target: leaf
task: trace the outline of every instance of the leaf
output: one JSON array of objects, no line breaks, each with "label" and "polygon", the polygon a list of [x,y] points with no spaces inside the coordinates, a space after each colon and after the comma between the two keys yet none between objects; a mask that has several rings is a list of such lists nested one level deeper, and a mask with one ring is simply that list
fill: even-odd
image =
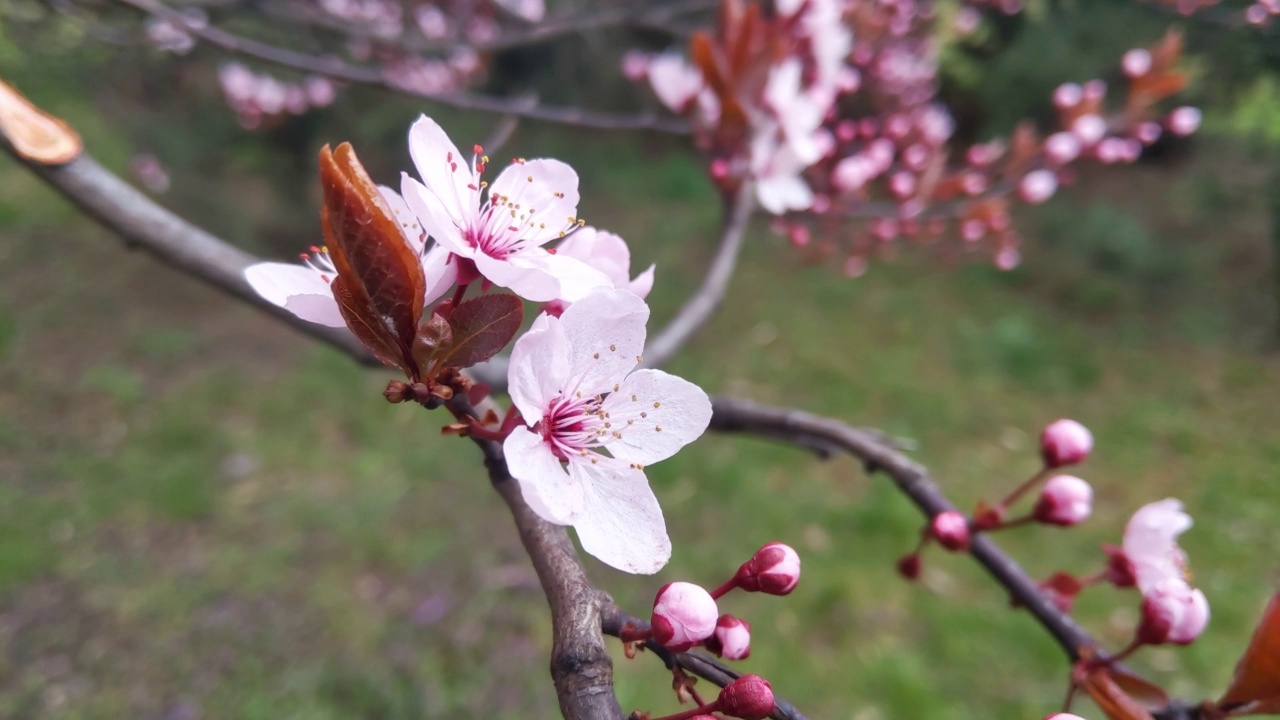
[{"label": "leaf", "polygon": [[347,324],[362,342],[384,362],[401,368],[411,379],[419,380],[419,368],[413,357],[412,348],[422,313],[425,281],[420,259],[406,241],[390,208],[356,157],[350,143],[342,143],[333,153],[327,145],[320,152],[320,171],[323,194],[322,228],[341,283],[334,282],[335,295]]},{"label": "leaf", "polygon": [[457,305],[447,318],[453,334],[453,343],[438,361],[444,366],[466,368],[489,359],[506,346],[518,331],[523,319],[523,303],[514,295],[503,293],[482,295]]},{"label": "leaf", "polygon": [[1216,705],[1232,715],[1245,715],[1280,714],[1280,592],[1276,592],[1270,601],[1244,653],[1237,664],[1231,684]]},{"label": "leaf", "polygon": [[429,319],[421,323],[413,347],[413,355],[420,368],[429,367],[435,358],[443,351],[447,351],[453,343],[453,331],[445,317],[434,311]]},{"label": "leaf", "polygon": [[1153,720],[1151,713],[1140,703],[1124,691],[1112,675],[1112,669],[1105,666],[1091,668],[1082,678],[1077,678],[1077,684],[1084,689],[1110,720]]},{"label": "leaf", "polygon": [[62,165],[78,157],[82,150],[82,141],[77,132],[66,122],[43,111],[15,89],[0,80],[0,132],[23,159],[45,165]]}]

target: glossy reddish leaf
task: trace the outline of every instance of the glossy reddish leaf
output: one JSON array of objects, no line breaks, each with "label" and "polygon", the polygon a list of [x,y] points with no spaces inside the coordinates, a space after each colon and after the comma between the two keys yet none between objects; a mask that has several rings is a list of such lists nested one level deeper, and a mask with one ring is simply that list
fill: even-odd
[{"label": "glossy reddish leaf", "polygon": [[523,303],[514,295],[504,293],[486,294],[464,302],[454,308],[448,318],[452,333],[452,343],[438,361],[441,366],[465,368],[487,360],[505,347],[519,330],[523,317]]},{"label": "glossy reddish leaf", "polygon": [[413,357],[412,348],[422,313],[425,281],[420,259],[406,241],[390,208],[359,162],[350,144],[342,143],[334,152],[327,145],[320,152],[320,171],[323,194],[322,227],[340,281],[333,284],[335,295],[347,324],[362,342],[385,363],[402,368],[411,379],[419,380],[419,368]]},{"label": "glossy reddish leaf", "polygon": [[1139,702],[1128,694],[1115,679],[1110,668],[1103,666],[1090,669],[1083,677],[1077,677],[1077,684],[1087,693],[1110,720],[1154,720],[1150,712]]},{"label": "glossy reddish leaf", "polygon": [[1244,653],[1236,665],[1234,676],[1229,687],[1217,704],[1222,709],[1233,715],[1247,715],[1280,714],[1280,591],[1270,601]]}]

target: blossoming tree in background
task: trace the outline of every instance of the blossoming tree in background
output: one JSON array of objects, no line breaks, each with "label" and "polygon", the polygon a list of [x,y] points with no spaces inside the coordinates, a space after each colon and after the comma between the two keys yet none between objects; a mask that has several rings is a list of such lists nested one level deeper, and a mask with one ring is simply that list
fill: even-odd
[{"label": "blossoming tree in background", "polygon": [[[627,613],[588,581],[565,527],[572,528],[583,550],[624,573],[659,574],[672,553],[662,509],[644,471],[711,431],[754,433],[828,453],[848,453],[889,476],[926,515],[918,541],[896,566],[906,579],[919,577],[928,545],[972,556],[1057,640],[1069,658],[1070,696],[1083,691],[1113,720],[1216,718],[1280,712],[1280,608],[1272,602],[1222,698],[1201,702],[1177,699],[1126,668],[1122,660],[1147,646],[1191,644],[1209,625],[1209,601],[1194,585],[1177,538],[1193,524],[1177,499],[1159,499],[1135,511],[1118,546],[1105,546],[1094,572],[1031,579],[991,538],[1004,529],[1031,524],[1069,528],[1089,519],[1095,494],[1086,480],[1059,472],[1088,458],[1094,438],[1082,424],[1064,418],[1044,428],[1040,440],[1043,468],[1000,499],[965,513],[952,506],[928,475],[882,436],[798,411],[718,397],[659,369],[712,314],[728,282],[752,212],[767,214],[773,229],[806,254],[833,259],[852,277],[902,243],[926,245],[945,257],[979,253],[1010,269],[1023,252],[1009,207],[1047,201],[1080,163],[1130,163],[1165,134],[1188,135],[1199,126],[1199,111],[1172,102],[1185,83],[1176,32],[1118,59],[1127,83],[1117,94],[1097,79],[1066,79],[1052,96],[1054,127],[1021,126],[1010,136],[960,148],[953,142],[954,121],[937,93],[938,10],[918,0],[681,1],[588,15],[554,14],[536,0],[429,2],[358,0],[265,3],[254,7],[282,24],[327,27],[342,36],[341,54],[314,55],[222,30],[219,13],[147,0],[115,0],[145,13],[149,42],[180,55],[202,41],[264,64],[260,70],[229,60],[218,74],[228,104],[248,130],[342,100],[344,86],[361,82],[458,107],[599,128],[687,131],[728,208],[719,248],[704,285],[666,327],[651,334],[646,296],[661,289],[661,269],[633,273],[627,240],[581,220],[578,173],[555,158],[495,160],[497,149],[454,138],[426,114],[411,124],[398,189],[375,184],[349,144],[319,149],[323,240],[291,264],[254,259],[170,214],[93,162],[72,129],[6,86],[0,98],[0,130],[6,149],[103,223],[170,264],[250,300],[360,359],[400,370],[383,397],[450,414],[443,431],[478,445],[493,486],[509,507],[549,600],[554,638],[552,674],[565,718],[622,718],[603,636],[617,637],[630,659],[647,650],[671,669],[675,693],[690,709],[670,717],[801,718],[802,698],[784,701],[766,679],[723,664],[771,649],[752,647],[750,622],[720,609],[734,590],[786,597],[801,580],[801,557],[783,539],[762,546],[719,586],[674,578],[657,588],[648,618]],[[626,54],[618,75],[646,84],[672,116],[632,116],[473,93],[496,49],[618,23],[665,25],[695,22],[687,47]],[[1138,619],[1127,647],[1106,649],[1072,620],[1073,602],[1088,587],[1135,588]],[[988,12],[1016,13],[1019,7],[975,2],[960,8],[954,23],[967,32]],[[1280,9],[1263,2],[1248,7],[1248,23],[1261,24]],[[721,687],[715,697],[699,693],[698,676]],[[287,82],[270,74],[281,67],[303,75]]]}]

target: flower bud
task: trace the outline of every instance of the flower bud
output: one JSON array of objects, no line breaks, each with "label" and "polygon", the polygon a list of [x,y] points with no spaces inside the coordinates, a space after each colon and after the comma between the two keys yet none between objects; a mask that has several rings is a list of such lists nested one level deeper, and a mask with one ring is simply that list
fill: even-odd
[{"label": "flower bud", "polygon": [[967,518],[958,511],[950,510],[935,515],[930,522],[930,532],[944,548],[953,551],[963,551],[969,548],[970,536]]},{"label": "flower bud", "polygon": [[1037,169],[1026,174],[1020,182],[1018,190],[1020,198],[1025,202],[1032,204],[1040,204],[1049,199],[1057,191],[1058,183],[1056,176],[1052,171],[1044,169]]},{"label": "flower bud", "polygon": [[651,626],[654,640],[668,649],[678,652],[683,652],[712,635],[715,631],[718,612],[716,602],[706,590],[699,586],[688,582],[674,582],[663,586],[655,598],[651,620]]},{"label": "flower bud", "polygon": [[1046,467],[1055,468],[1076,464],[1084,460],[1092,450],[1093,441],[1091,433],[1081,424],[1071,419],[1060,419],[1046,426],[1040,437],[1041,453]]},{"label": "flower bud", "polygon": [[1206,626],[1209,618],[1209,610],[1206,598],[1200,590],[1191,588],[1186,582],[1178,578],[1171,577],[1162,581],[1143,598],[1141,622],[1137,632],[1138,640],[1145,644],[1156,645],[1167,643],[1188,644],[1196,639]]},{"label": "flower bud", "polygon": [[1062,165],[1075,160],[1080,154],[1082,147],[1081,141],[1075,134],[1068,132],[1060,132],[1050,135],[1045,141],[1044,147],[1048,159],[1055,164]]},{"label": "flower bud", "polygon": [[914,580],[919,577],[921,570],[921,559],[919,553],[911,553],[899,559],[897,563],[897,569],[900,575],[909,580]]},{"label": "flower bud", "polygon": [[1153,62],[1150,52],[1144,49],[1132,49],[1125,53],[1122,59],[1122,68],[1126,76],[1133,78],[1137,78],[1146,75],[1151,69]]},{"label": "flower bud", "polygon": [[1083,98],[1083,92],[1081,87],[1075,83],[1065,83],[1056,88],[1053,94],[1053,103],[1060,109],[1069,109],[1074,107],[1080,103]]},{"label": "flower bud", "polygon": [[1043,720],[1086,720],[1078,715],[1062,712],[1064,713],[1057,713],[1046,716]]},{"label": "flower bud", "polygon": [[1168,129],[1176,135],[1183,136],[1192,134],[1199,128],[1202,117],[1201,111],[1195,107],[1185,106],[1177,108],[1171,112],[1168,118]]},{"label": "flower bud", "polygon": [[714,634],[704,641],[704,646],[711,652],[718,656],[731,660],[739,660],[746,659],[750,654],[750,625],[746,621],[729,614],[722,614],[717,621]]},{"label": "flower bud", "polygon": [[770,542],[757,551],[753,557],[739,568],[734,579],[737,587],[749,592],[763,592],[767,594],[783,596],[788,594],[797,586],[800,575],[800,558],[794,549],[780,542]]},{"label": "flower bud", "polygon": [[1108,556],[1108,562],[1104,574],[1106,580],[1119,588],[1132,587],[1136,585],[1136,570],[1133,563],[1120,547],[1105,544],[1101,547]]},{"label": "flower bud", "polygon": [[1107,131],[1107,122],[1097,114],[1086,114],[1076,119],[1072,124],[1070,129],[1081,141],[1085,146],[1091,146],[1095,144],[1105,136]]},{"label": "flower bud", "polygon": [[747,674],[741,676],[723,688],[715,704],[717,711],[744,720],[762,720],[772,713],[775,708],[775,702],[770,683],[761,676],[753,674]]},{"label": "flower bud", "polygon": [[1038,522],[1062,526],[1071,526],[1079,523],[1088,518],[1091,512],[1092,490],[1089,483],[1077,477],[1068,475],[1060,475],[1052,478],[1046,483],[1040,497],[1033,510],[1033,516]]}]

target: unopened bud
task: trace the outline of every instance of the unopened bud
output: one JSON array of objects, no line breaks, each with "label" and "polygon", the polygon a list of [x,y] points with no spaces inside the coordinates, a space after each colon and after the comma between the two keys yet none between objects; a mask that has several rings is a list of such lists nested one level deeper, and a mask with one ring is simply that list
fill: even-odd
[{"label": "unopened bud", "polygon": [[1072,526],[1086,520],[1091,513],[1092,489],[1088,482],[1075,476],[1061,475],[1052,478],[1046,483],[1033,511],[1033,516],[1038,522],[1062,526]]},{"label": "unopened bud", "polygon": [[762,720],[770,715],[775,709],[775,702],[770,683],[761,676],[753,674],[746,674],[736,679],[723,688],[715,704],[717,711],[744,720]]},{"label": "unopened bud", "polygon": [[1048,137],[1044,143],[1045,152],[1050,162],[1060,165],[1069,163],[1078,157],[1082,149],[1080,140],[1075,134],[1068,132],[1058,132]]},{"label": "unopened bud", "polygon": [[1072,83],[1065,83],[1056,88],[1053,95],[1053,103],[1060,109],[1066,110],[1074,107],[1080,103],[1083,97],[1083,93],[1082,89],[1078,84]]},{"label": "unopened bud", "polygon": [[1023,201],[1032,204],[1040,204],[1049,199],[1056,191],[1058,187],[1058,180],[1052,171],[1044,169],[1039,169],[1030,172],[1022,178],[1019,184],[1019,195]]},{"label": "unopened bud", "polygon": [[718,612],[716,602],[706,590],[699,586],[688,582],[674,582],[663,586],[656,595],[651,618],[651,626],[654,640],[665,647],[677,652],[683,652],[712,635],[715,631]]},{"label": "unopened bud", "polygon": [[1075,714],[1065,713],[1057,713],[1046,716],[1043,720],[1086,720],[1083,718]]},{"label": "unopened bud", "polygon": [[392,380],[388,382],[383,394],[385,399],[390,403],[400,403],[413,399],[412,393],[408,384],[404,382],[396,380]]},{"label": "unopened bud", "polygon": [[763,592],[767,594],[783,596],[788,594],[797,586],[800,576],[800,559],[798,553],[791,547],[779,542],[770,542],[757,551],[752,558],[741,566],[735,575],[734,581],[737,587],[749,592]]},{"label": "unopened bud", "polygon": [[723,614],[717,620],[714,634],[704,641],[704,646],[712,653],[730,660],[739,660],[746,659],[750,654],[750,625],[744,620],[729,614]]},{"label": "unopened bud", "polygon": [[1092,146],[1104,137],[1107,131],[1107,125],[1105,120],[1097,114],[1087,114],[1078,118],[1072,123],[1071,130],[1085,146]]},{"label": "unopened bud", "polygon": [[897,569],[900,575],[909,580],[914,580],[919,577],[921,570],[921,559],[919,554],[914,552],[900,558],[897,563]]},{"label": "unopened bud", "polygon": [[1152,66],[1152,56],[1148,50],[1140,49],[1132,49],[1125,53],[1122,59],[1122,68],[1126,76],[1133,78],[1137,78],[1146,75],[1150,70]]},{"label": "unopened bud", "polygon": [[1145,644],[1156,645],[1165,643],[1188,644],[1196,639],[1206,626],[1209,618],[1209,609],[1206,598],[1200,590],[1192,588],[1180,578],[1170,577],[1162,581],[1143,598],[1141,622],[1137,634],[1138,640]]},{"label": "unopened bud", "polygon": [[1132,587],[1136,585],[1136,570],[1132,562],[1120,547],[1105,544],[1101,547],[1108,556],[1108,563],[1103,575],[1107,581],[1119,588]]},{"label": "unopened bud", "polygon": [[930,532],[937,541],[945,548],[952,551],[963,551],[968,549],[970,541],[970,535],[967,518],[958,511],[950,510],[935,515],[930,522]]},{"label": "unopened bud", "polygon": [[1168,118],[1168,129],[1176,135],[1185,136],[1192,134],[1199,128],[1202,117],[1201,111],[1195,107],[1183,106],[1172,111]]},{"label": "unopened bud", "polygon": [[1093,438],[1088,429],[1078,422],[1068,419],[1059,419],[1045,427],[1040,436],[1041,454],[1045,465],[1050,468],[1056,468],[1076,464],[1084,460],[1092,450]]}]

